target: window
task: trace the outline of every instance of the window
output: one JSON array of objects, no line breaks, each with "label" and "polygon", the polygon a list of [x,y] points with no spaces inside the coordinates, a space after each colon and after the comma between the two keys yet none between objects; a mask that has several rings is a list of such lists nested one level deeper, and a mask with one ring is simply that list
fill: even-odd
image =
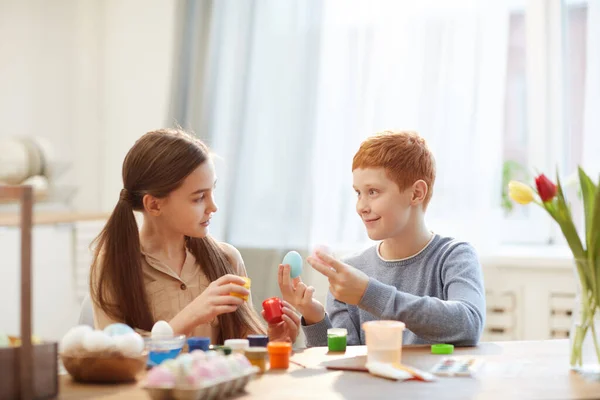
[{"label": "window", "polygon": [[[563,240],[555,225],[543,211],[536,207],[513,206],[507,196],[506,185],[510,179],[524,180],[532,183],[536,170],[545,173],[554,181],[557,166],[563,183],[569,185],[566,195],[573,199],[578,190],[572,185],[577,166],[582,163],[585,79],[586,67],[587,1],[557,1],[535,2],[515,2],[510,12],[503,145],[503,180],[502,205],[504,210],[506,226],[501,240],[506,243],[551,243]],[[542,58],[538,61],[528,59],[528,50],[537,50],[541,47],[545,50],[529,56]],[[580,206],[573,202],[573,216],[581,215]],[[544,32],[560,32],[556,36]],[[560,115],[556,116],[556,106]],[[535,26],[527,27],[528,22]]]}]

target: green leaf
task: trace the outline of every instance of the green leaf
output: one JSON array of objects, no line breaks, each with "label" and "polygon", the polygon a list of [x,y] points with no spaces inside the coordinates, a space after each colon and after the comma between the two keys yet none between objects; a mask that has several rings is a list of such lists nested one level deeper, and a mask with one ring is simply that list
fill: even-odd
[{"label": "green leaf", "polygon": [[555,221],[560,224],[561,222],[560,216],[558,210],[557,204],[558,202],[557,198],[555,198],[550,201],[540,203],[542,207],[546,209],[546,210]]},{"label": "green leaf", "polygon": [[[583,202],[584,204],[586,235],[586,246],[587,250],[593,249],[592,245],[593,221],[595,208],[594,204],[596,203],[596,207],[598,206],[598,202],[596,199],[597,191],[597,187],[580,166],[578,170]],[[599,224],[596,228],[600,228]]]},{"label": "green leaf", "polygon": [[599,255],[600,249],[596,254],[595,259],[593,263],[591,263],[591,267],[594,268],[595,272],[596,280],[596,288],[595,286],[596,294],[595,292],[596,298],[596,304],[600,304],[600,253]]},{"label": "green leaf", "polygon": [[586,254],[572,219],[570,209],[566,202],[559,176],[557,171],[557,199],[556,208],[557,214],[555,218],[559,224],[560,228],[564,235],[575,258],[583,259],[586,258]]},{"label": "green leaf", "polygon": [[594,198],[593,209],[589,229],[589,233],[588,256],[590,260],[596,260],[600,259],[600,184],[596,190]]}]

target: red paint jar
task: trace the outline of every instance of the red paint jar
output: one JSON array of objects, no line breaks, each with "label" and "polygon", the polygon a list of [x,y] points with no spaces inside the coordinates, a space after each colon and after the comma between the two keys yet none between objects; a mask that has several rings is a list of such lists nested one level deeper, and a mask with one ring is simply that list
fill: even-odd
[{"label": "red paint jar", "polygon": [[270,324],[274,324],[282,322],[283,309],[283,304],[280,298],[274,297],[264,300],[262,304],[265,314],[266,321]]}]

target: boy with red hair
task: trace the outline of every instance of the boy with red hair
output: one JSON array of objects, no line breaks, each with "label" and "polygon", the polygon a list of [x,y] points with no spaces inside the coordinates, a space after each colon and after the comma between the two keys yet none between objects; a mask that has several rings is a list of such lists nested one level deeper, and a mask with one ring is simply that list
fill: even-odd
[{"label": "boy with red hair", "polygon": [[329,279],[330,289],[327,298],[327,313],[321,304],[313,298],[314,288],[308,287],[298,278],[290,281],[289,266],[279,265],[279,285],[284,299],[294,305],[303,315],[302,326],[309,346],[325,346],[327,342],[327,329],[332,327],[348,329],[348,345],[365,345],[365,335],[361,328],[364,322],[374,320],[398,320],[406,324],[403,340],[404,344],[451,343],[464,346],[477,344],[483,329],[485,317],[485,295],[481,268],[476,252],[470,244],[431,232],[425,224],[425,212],[432,196],[436,170],[434,158],[424,139],[414,132],[386,132],[365,139],[353,159],[353,185],[357,195],[356,211],[364,223],[370,239],[380,242],[376,245],[342,262],[320,251],[307,259],[310,265]]}]

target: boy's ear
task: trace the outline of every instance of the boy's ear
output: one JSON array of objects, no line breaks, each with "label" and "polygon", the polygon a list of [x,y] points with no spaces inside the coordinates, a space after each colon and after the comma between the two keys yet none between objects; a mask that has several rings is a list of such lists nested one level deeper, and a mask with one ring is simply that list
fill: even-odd
[{"label": "boy's ear", "polygon": [[411,201],[412,205],[415,205],[423,203],[427,195],[428,191],[428,186],[426,182],[422,180],[417,180],[413,185],[413,189]]},{"label": "boy's ear", "polygon": [[162,204],[162,200],[149,194],[144,194],[142,202],[143,202],[144,210],[149,214],[153,216],[159,216],[161,213],[161,208]]}]

